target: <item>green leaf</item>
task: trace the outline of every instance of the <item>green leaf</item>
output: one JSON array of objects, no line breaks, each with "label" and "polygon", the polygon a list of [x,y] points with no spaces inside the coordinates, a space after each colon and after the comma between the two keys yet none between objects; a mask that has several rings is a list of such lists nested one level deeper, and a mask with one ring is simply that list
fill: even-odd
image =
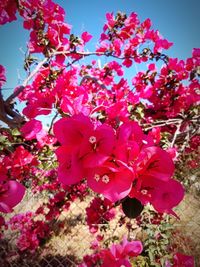
[{"label": "green leaf", "polygon": [[12,135],[15,136],[20,136],[21,135],[20,131],[16,128],[14,128],[11,132]]}]

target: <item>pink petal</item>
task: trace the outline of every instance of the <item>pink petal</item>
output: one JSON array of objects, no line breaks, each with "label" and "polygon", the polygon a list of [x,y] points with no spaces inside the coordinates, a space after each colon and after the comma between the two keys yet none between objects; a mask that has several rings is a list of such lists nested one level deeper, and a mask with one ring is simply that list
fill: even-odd
[{"label": "pink petal", "polygon": [[175,215],[174,214],[172,210],[172,208],[176,207],[182,200],[184,196],[184,189],[180,182],[179,182],[175,180],[171,179],[168,181],[163,181],[156,179],[155,179],[153,183],[154,188],[152,192],[152,198],[151,202],[155,209],[159,212],[164,212]]},{"label": "pink petal", "polygon": [[84,114],[79,114],[73,116],[69,118],[63,118],[58,121],[54,124],[54,133],[56,137],[61,144],[70,146],[71,147],[77,148],[81,143],[85,134],[91,129],[92,131],[93,126],[89,118],[83,115]]},{"label": "pink petal", "polygon": [[0,195],[0,203],[3,203],[4,205],[1,204],[0,207],[0,211],[5,212],[7,212],[6,213],[11,211],[13,207],[17,205],[22,199],[25,193],[25,187],[16,181],[8,181],[6,184],[7,187],[8,185],[8,188],[6,192],[4,194]]},{"label": "pink petal", "polygon": [[35,120],[37,119],[33,119],[27,122],[21,127],[20,131],[21,131],[23,135],[26,140],[31,140],[35,138],[36,138],[36,134],[38,134],[42,129],[42,125],[41,121]]},{"label": "pink petal", "polygon": [[58,158],[59,163],[58,172],[58,180],[65,185],[70,185],[78,183],[81,180],[85,177],[83,168],[82,163],[79,159],[75,153],[73,154],[68,147],[62,146],[56,150],[56,154]]},{"label": "pink petal", "polygon": [[149,176],[162,180],[166,181],[170,179],[173,174],[174,170],[174,164],[169,154],[165,151],[158,147],[148,147],[144,149],[143,149],[136,164],[137,170],[140,176]]},{"label": "pink petal", "polygon": [[[101,167],[89,170],[88,173],[87,178],[88,186],[93,190],[98,193],[102,194],[111,201],[115,202],[127,196],[131,189],[132,185],[132,181],[134,180],[134,176],[132,172],[127,168],[120,166],[120,170],[117,172],[113,172],[107,167]],[[103,178],[104,177],[105,177],[105,175],[109,177],[109,181],[104,183]],[[98,177],[99,175],[99,180],[95,179],[95,177]]]}]

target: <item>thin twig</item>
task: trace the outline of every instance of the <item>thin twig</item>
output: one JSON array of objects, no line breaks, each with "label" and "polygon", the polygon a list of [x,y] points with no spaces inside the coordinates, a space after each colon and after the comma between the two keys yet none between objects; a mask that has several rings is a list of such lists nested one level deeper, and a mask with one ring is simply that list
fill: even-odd
[{"label": "thin twig", "polygon": [[108,89],[106,87],[102,82],[98,81],[98,79],[94,77],[87,75],[85,75],[82,79],[80,83],[81,86],[83,84],[85,80],[91,80],[95,82],[97,84],[103,89]]},{"label": "thin twig", "polygon": [[144,124],[143,126],[145,130],[146,131],[147,131],[156,127],[161,127],[171,125],[176,125],[182,123],[183,120],[181,119],[172,119],[164,121],[162,120],[163,121],[158,121],[151,124],[146,124],[146,125]]},{"label": "thin twig", "polygon": [[35,76],[37,72],[41,69],[43,65],[47,62],[48,58],[44,58],[37,66],[24,81],[21,86],[17,88],[15,92],[8,97],[5,102],[7,103],[5,104],[10,104],[14,98],[20,94],[28,84],[31,79]]},{"label": "thin twig", "polygon": [[55,120],[59,114],[60,113],[56,113],[53,118],[50,125],[48,132],[50,135],[53,125],[53,124]]},{"label": "thin twig", "polygon": [[177,138],[177,137],[180,133],[181,123],[180,121],[179,124],[178,123],[177,128],[174,134],[172,141],[170,145],[170,147],[173,147]]}]

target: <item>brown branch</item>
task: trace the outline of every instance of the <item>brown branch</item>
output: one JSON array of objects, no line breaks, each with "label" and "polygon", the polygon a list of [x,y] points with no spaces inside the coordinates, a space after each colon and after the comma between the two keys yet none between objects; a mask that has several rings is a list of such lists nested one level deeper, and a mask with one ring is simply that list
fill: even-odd
[{"label": "brown branch", "polygon": [[1,89],[0,91],[0,120],[6,124],[11,128],[15,128],[22,124],[22,123],[24,120],[23,116],[20,115],[17,111],[13,110],[13,107],[9,104],[7,104],[4,100],[2,96]]},{"label": "brown branch", "polygon": [[174,134],[172,141],[170,145],[171,149],[173,147],[177,138],[180,133],[181,124],[183,123],[179,122],[179,125],[178,123],[177,128]]},{"label": "brown branch", "polygon": [[53,127],[53,124],[56,118],[58,117],[59,113],[56,113],[53,118],[50,125],[48,132],[50,134]]},{"label": "brown branch", "polygon": [[81,86],[84,82],[84,81],[88,80],[92,80],[93,81],[97,84],[103,89],[108,89],[106,87],[102,82],[98,81],[98,79],[94,77],[87,75],[85,75],[82,79],[80,83]]},{"label": "brown branch", "polygon": [[158,121],[151,124],[145,124],[141,126],[143,126],[145,131],[151,130],[152,129],[156,127],[162,127],[170,125],[176,125],[183,122],[183,120],[181,119],[170,119],[165,121],[161,120],[163,121]]}]

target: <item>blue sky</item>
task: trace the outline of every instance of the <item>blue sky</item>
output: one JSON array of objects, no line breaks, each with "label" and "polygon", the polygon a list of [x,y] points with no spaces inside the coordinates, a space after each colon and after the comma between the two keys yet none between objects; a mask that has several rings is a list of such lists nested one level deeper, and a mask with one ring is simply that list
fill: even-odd
[{"label": "blue sky", "polygon": [[[81,33],[83,31],[88,31],[94,36],[90,44],[95,46],[105,21],[105,13],[121,11],[129,14],[132,12],[136,12],[139,16],[140,20],[144,20],[149,17],[152,20],[154,29],[158,29],[162,35],[170,41],[174,42],[174,46],[170,50],[168,54],[173,57],[183,58],[184,59],[191,56],[191,51],[193,47],[200,47],[200,31],[199,33],[200,19],[199,13],[200,7],[200,0],[144,0],[104,0],[98,1],[84,0],[57,0],[56,2],[62,6],[63,6],[66,12],[66,21],[73,26],[72,33],[77,34]],[[12,88],[21,83],[19,78],[23,78],[23,72],[22,68],[23,64],[23,51],[26,51],[26,43],[28,39],[28,31],[23,30],[22,25],[22,19],[20,18],[19,20],[0,27],[0,34],[1,38],[0,47],[0,63],[6,67],[7,71],[7,79],[8,81],[4,87],[7,88]],[[4,94],[7,96],[11,93],[12,89],[4,90]]]}]

